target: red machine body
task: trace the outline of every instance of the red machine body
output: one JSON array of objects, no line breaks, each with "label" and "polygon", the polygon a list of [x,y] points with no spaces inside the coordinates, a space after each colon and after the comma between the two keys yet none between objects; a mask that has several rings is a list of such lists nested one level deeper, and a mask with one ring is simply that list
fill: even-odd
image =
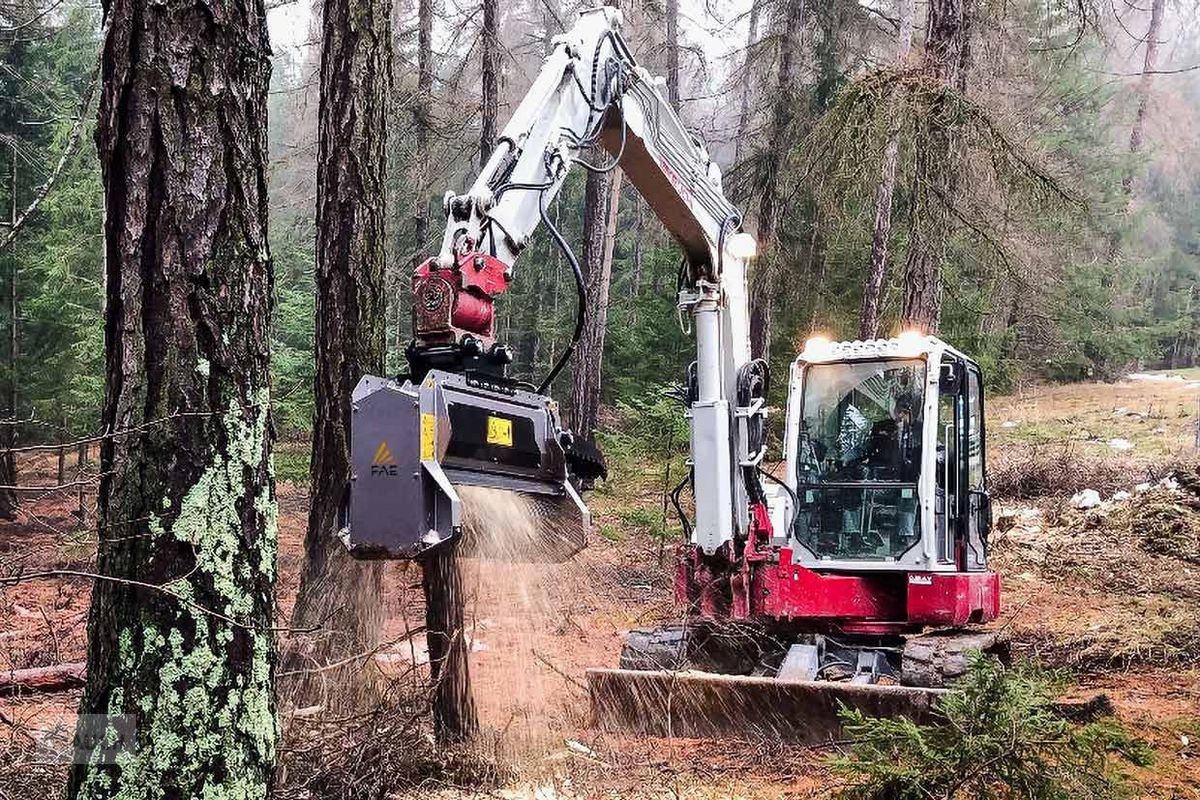
[{"label": "red machine body", "polygon": [[763,502],[751,505],[751,533],[740,559],[731,559],[727,548],[708,558],[697,548],[684,545],[676,560],[675,596],[680,606],[696,608],[701,616],[715,621],[738,621],[763,620],[802,628],[832,629],[851,634],[884,635],[906,633],[930,627],[949,628],[995,620],[1000,612],[1000,580],[995,572],[817,571],[794,561],[791,547],[769,547],[773,529],[767,509]]},{"label": "red machine body", "polygon": [[771,552],[749,555],[736,567],[702,557],[696,549],[688,548],[678,558],[674,592],[680,605],[696,607],[702,616],[714,620],[746,621],[754,619],[796,624],[813,623],[814,628],[834,628],[849,633],[876,634],[902,633],[929,627],[953,627],[991,621],[1000,614],[1000,579],[995,572],[821,572],[792,561],[792,549],[784,547]]},{"label": "red machine body", "polygon": [[455,263],[449,267],[441,267],[436,258],[429,259],[415,270],[412,282],[414,337],[423,344],[456,343],[466,334],[479,338],[485,347],[494,344],[494,299],[508,288],[509,279],[508,268],[502,261],[485,253],[470,251],[458,254]]}]

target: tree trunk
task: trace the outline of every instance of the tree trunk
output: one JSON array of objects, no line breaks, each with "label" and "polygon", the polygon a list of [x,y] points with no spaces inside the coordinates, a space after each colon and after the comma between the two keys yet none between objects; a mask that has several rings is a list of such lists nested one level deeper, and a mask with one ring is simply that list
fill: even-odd
[{"label": "tree trunk", "polygon": [[[7,304],[9,323],[7,347],[8,354],[4,393],[4,419],[0,421],[0,486],[16,486],[18,480],[15,456],[12,449],[16,444],[17,394],[18,320],[17,286],[18,272],[18,261],[15,245],[7,250],[10,263]],[[15,229],[18,218],[17,178],[18,158],[16,144],[13,140],[10,151],[11,156],[9,229]],[[15,490],[0,488],[0,520],[15,520],[19,504],[18,497]]]},{"label": "tree trunk", "polygon": [[[917,139],[910,207],[910,237],[906,263],[902,318],[905,325],[932,334],[938,331],[942,296],[942,266],[946,259],[951,231],[949,206],[954,203],[961,158],[959,125],[953,112],[943,107],[943,100],[936,96],[917,122]],[[969,40],[974,0],[932,0],[929,4],[923,67],[929,76],[960,93],[965,91],[970,54]]]},{"label": "tree trunk", "polygon": [[414,137],[416,173],[414,180],[413,220],[414,240],[410,265],[414,270],[425,257],[424,250],[429,234],[429,215],[430,169],[431,155],[429,151],[433,106],[433,65],[432,42],[433,0],[418,0],[418,13],[417,94],[414,104]]},{"label": "tree trunk", "polygon": [[572,386],[573,433],[592,442],[599,415],[603,355],[608,312],[613,257],[622,175],[618,169],[608,173],[589,173],[586,186],[584,230],[584,264],[588,315],[582,337],[575,355]]},{"label": "tree trunk", "polygon": [[679,6],[678,0],[666,0],[665,11],[667,77],[668,98],[671,105],[678,113],[680,106],[679,68],[680,63],[679,54],[679,38],[678,34]]},{"label": "tree trunk", "polygon": [[366,708],[377,700],[377,672],[370,652],[379,642],[382,625],[382,562],[356,562],[336,538],[338,513],[350,478],[349,434],[352,390],[363,374],[384,374],[386,350],[386,327],[384,299],[386,132],[391,56],[390,2],[373,0],[324,0],[317,173],[315,371],[310,510],[305,542],[305,557],[291,626],[316,633],[296,636],[288,645],[284,672],[292,676],[279,696],[295,705],[319,704],[337,713]]},{"label": "tree trunk", "polygon": [[[76,745],[90,755],[71,768],[69,798],[145,796],[265,798],[269,794],[276,744],[273,620],[277,519],[271,452],[269,361],[272,271],[267,242],[266,111],[271,57],[262,1],[107,0],[104,7],[108,28],[102,51],[102,96],[96,135],[105,197],[106,377],[99,496],[99,544],[88,631],[87,672]],[[104,751],[122,716],[136,725],[135,743],[109,759]]]},{"label": "tree trunk", "polygon": [[470,740],[479,731],[469,674],[469,643],[466,638],[464,607],[465,600],[461,570],[458,562],[455,543],[435,550],[422,559],[423,588],[426,606],[426,639],[431,668],[432,694],[431,699],[436,740],[443,745]]},{"label": "tree trunk", "polygon": [[740,163],[741,146],[747,131],[750,114],[750,100],[754,83],[751,70],[753,51],[758,41],[759,21],[764,0],[752,0],[749,16],[746,52],[742,66],[742,82],[739,109],[737,135],[735,139],[734,164]]},{"label": "tree trunk", "polygon": [[[881,178],[876,193],[871,255],[865,280],[860,318],[859,338],[864,340],[877,338],[880,334],[880,321],[890,235],[899,146],[898,135],[892,134],[885,148]],[[899,24],[896,61],[899,68],[904,67],[911,49],[915,12],[915,0],[899,0]]]},{"label": "tree trunk", "polygon": [[[750,331],[752,356],[769,360],[773,318],[772,297],[773,272],[772,263],[783,259],[776,246],[776,239],[780,201],[778,190],[786,148],[772,145],[758,211],[758,238],[760,258],[750,277]],[[787,0],[777,27],[782,43],[780,48],[777,80],[768,143],[784,142],[791,123],[796,105],[794,94],[798,61],[801,51],[801,35],[805,10],[805,0]]]},{"label": "tree trunk", "polygon": [[480,146],[480,169],[487,162],[495,145],[498,108],[498,88],[497,77],[499,66],[499,16],[497,0],[483,0],[483,23],[481,35],[482,62],[481,77],[482,96]]},{"label": "tree trunk", "polygon": [[[1130,135],[1129,150],[1132,155],[1140,152],[1143,141],[1145,123],[1151,101],[1154,78],[1154,72],[1157,68],[1157,61],[1165,0],[1151,0],[1151,16],[1145,40],[1145,50],[1143,68],[1138,87],[1138,107]],[[1135,174],[1131,171],[1122,179],[1122,187],[1127,195],[1131,193]]]}]

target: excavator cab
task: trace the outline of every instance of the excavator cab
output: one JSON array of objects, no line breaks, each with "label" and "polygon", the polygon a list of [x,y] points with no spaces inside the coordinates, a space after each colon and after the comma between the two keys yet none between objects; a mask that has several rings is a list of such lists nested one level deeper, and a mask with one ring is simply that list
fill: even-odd
[{"label": "excavator cab", "polygon": [[811,339],[792,367],[787,426],[788,482],[796,497],[790,530],[779,532],[791,547],[793,562],[824,571],[908,571],[912,573],[961,573],[987,570],[986,544],[992,517],[986,479],[982,374],[976,362],[935,337],[906,334],[894,339],[836,343],[820,338]]}]

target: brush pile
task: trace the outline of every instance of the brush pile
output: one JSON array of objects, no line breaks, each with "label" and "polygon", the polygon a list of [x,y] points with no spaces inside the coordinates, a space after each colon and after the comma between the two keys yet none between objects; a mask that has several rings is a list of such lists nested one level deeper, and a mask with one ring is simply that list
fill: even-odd
[{"label": "brush pile", "polygon": [[369,800],[423,793],[436,786],[488,792],[511,778],[510,771],[487,746],[486,736],[465,746],[437,747],[428,726],[429,712],[426,702],[385,702],[373,711],[353,718],[293,720],[287,729],[280,756],[273,796],[293,800],[336,798],[340,800]]},{"label": "brush pile", "polygon": [[1200,663],[1200,627],[1193,612],[1200,597],[1200,472],[1193,467],[1179,468],[1163,479],[1116,492],[1095,508],[1074,509],[1064,502],[1044,511],[1031,507],[1001,519],[995,541],[995,563],[1015,592],[1034,592],[1027,602],[1037,606],[1036,623],[1017,612],[1012,622],[1016,649],[1034,652],[1043,662],[1087,670],[1102,670],[1139,664],[1172,665]]},{"label": "brush pile", "polygon": [[1134,484],[1144,482],[1155,483],[1175,471],[1175,465],[1130,459],[1087,455],[1071,444],[1049,446],[1029,446],[999,450],[990,456],[988,473],[989,489],[995,497],[1011,500],[1069,497],[1087,489],[1095,490],[1103,497],[1108,497]]}]

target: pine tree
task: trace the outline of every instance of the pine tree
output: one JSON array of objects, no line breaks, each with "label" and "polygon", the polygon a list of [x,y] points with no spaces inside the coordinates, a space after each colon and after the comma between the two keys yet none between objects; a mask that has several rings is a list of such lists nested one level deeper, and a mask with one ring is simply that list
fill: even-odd
[{"label": "pine tree", "polygon": [[[106,383],[99,501],[100,539],[88,627],[88,672],[76,742],[90,756],[71,770],[70,798],[139,797],[150,788],[164,796],[266,798],[270,788],[276,741],[273,616],[276,560],[276,508],[271,463],[269,328],[272,276],[266,229],[266,103],[271,63],[262,2],[222,4],[109,0],[102,66],[103,81],[97,138],[105,195]],[[123,719],[134,720],[131,740],[120,741]]]}]

